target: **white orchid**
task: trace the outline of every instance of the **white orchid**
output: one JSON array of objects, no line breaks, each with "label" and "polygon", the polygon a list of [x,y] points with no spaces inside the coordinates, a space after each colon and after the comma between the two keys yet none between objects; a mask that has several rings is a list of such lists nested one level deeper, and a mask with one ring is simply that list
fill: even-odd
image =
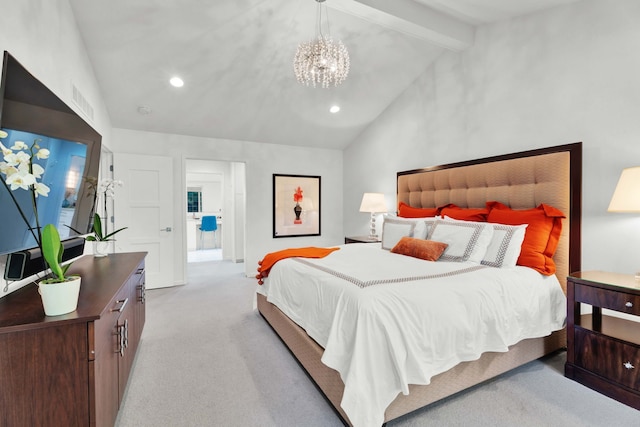
[{"label": "white orchid", "polygon": [[35,164],[32,165],[32,169],[31,173],[36,179],[40,179],[45,171],[43,167],[38,164],[33,163]]},{"label": "white orchid", "polygon": [[46,185],[40,182],[36,182],[34,185],[34,189],[36,197],[38,197],[38,195],[43,195],[41,196],[47,197],[50,190],[50,188]]},{"label": "white orchid", "polygon": [[123,186],[123,182],[120,180],[107,179],[100,182],[97,192],[105,197],[109,197],[113,198],[115,195],[115,188]]},{"label": "white orchid", "polygon": [[[39,247],[45,259],[45,263],[51,270],[51,277],[41,281],[40,284],[53,283],[61,283],[70,279],[65,275],[70,265],[60,266],[63,250],[58,232],[54,224],[47,224],[41,229],[36,198],[40,196],[47,197],[50,191],[50,187],[37,180],[42,178],[46,170],[34,160],[48,159],[50,153],[48,149],[40,148],[37,140],[30,146],[22,141],[15,141],[10,149],[0,143],[3,159],[0,163],[0,182],[7,190],[19,213]],[[35,228],[31,223],[17,199],[11,191],[22,189],[30,192],[31,199],[35,221]],[[0,130],[0,139],[8,136],[7,132]]]},{"label": "white orchid", "polygon": [[7,177],[6,182],[10,187],[12,191],[20,188],[28,191],[30,187],[36,183],[35,177],[31,174],[22,172],[23,171],[18,170],[18,172],[14,173]]},{"label": "white orchid", "polygon": [[[12,146],[8,148],[0,142],[0,149],[2,152],[3,160],[0,164],[0,179],[8,190],[13,191],[20,189],[30,191],[33,199],[36,221],[38,221],[38,217],[37,208],[35,204],[35,198],[42,196],[47,197],[50,190],[48,186],[37,180],[42,179],[45,169],[39,164],[34,162],[35,159],[47,159],[50,154],[49,150],[45,148],[40,148],[37,140],[30,146],[22,141],[15,141]],[[20,206],[14,197],[11,196],[23,219],[27,221],[26,217]],[[8,135],[7,131],[0,130],[0,138],[6,138]],[[34,238],[39,242],[39,237],[34,234]],[[35,226],[39,231],[39,223]]]},{"label": "white orchid", "polygon": [[121,228],[112,232],[108,231],[108,221],[104,221],[104,232],[98,206],[102,203],[102,213],[104,218],[108,218],[108,198],[114,198],[115,194],[115,188],[123,186],[122,180],[105,179],[100,181],[94,177],[87,177],[86,180],[88,186],[93,192],[94,205],[97,209],[94,215],[93,230],[93,235],[87,237],[87,240],[94,241],[104,241],[113,240],[112,236],[128,227]]},{"label": "white orchid", "polygon": [[10,148],[13,150],[28,150],[29,148],[29,147],[25,142],[21,141],[15,141],[13,146]]},{"label": "white orchid", "polygon": [[44,148],[40,148],[35,154],[36,158],[39,159],[48,159],[50,154],[50,152],[48,149]]}]

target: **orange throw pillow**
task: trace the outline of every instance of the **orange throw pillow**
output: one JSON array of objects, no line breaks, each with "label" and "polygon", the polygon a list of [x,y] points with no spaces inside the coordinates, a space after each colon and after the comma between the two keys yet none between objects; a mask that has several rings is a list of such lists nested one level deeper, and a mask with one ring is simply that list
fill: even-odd
[{"label": "orange throw pillow", "polygon": [[449,204],[440,208],[440,214],[443,216],[447,216],[453,219],[460,220],[482,222],[487,222],[487,217],[489,212],[487,208],[461,208],[454,204]]},{"label": "orange throw pillow", "polygon": [[402,237],[398,243],[391,249],[391,252],[430,261],[437,261],[448,246],[448,244],[440,242],[413,238],[409,237]]},{"label": "orange throw pillow", "polygon": [[403,202],[399,202],[398,216],[406,218],[418,218],[433,217],[438,215],[439,208],[419,208],[410,206]]},{"label": "orange throw pillow", "polygon": [[530,267],[545,275],[551,275],[555,273],[556,267],[553,259],[562,229],[562,219],[567,217],[559,210],[544,203],[535,208],[522,210],[514,210],[498,201],[487,202],[487,208],[489,209],[488,222],[512,225],[528,224],[525,234],[517,264]]}]

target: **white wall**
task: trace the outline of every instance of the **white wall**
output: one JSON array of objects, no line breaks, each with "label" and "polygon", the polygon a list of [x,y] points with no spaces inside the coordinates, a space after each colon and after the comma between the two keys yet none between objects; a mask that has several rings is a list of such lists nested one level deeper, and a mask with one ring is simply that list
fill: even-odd
[{"label": "white wall", "polygon": [[[0,0],[0,15],[2,19],[0,26],[0,51],[8,51],[32,74],[60,98],[103,136],[103,145],[110,146],[111,123],[90,62],[80,35],[70,6],[67,0]],[[76,86],[94,109],[94,119],[90,121],[75,104],[72,97],[72,84]]]},{"label": "white wall", "polygon": [[[102,135],[103,145],[108,146],[110,140],[111,124],[90,62],[79,34],[73,14],[67,0],[0,0],[0,15],[2,19],[0,26],[0,52],[7,51],[30,72]],[[90,121],[74,103],[72,97],[72,84],[78,88],[94,109],[94,119]],[[13,282],[10,286],[0,285],[0,298],[6,295],[5,289],[10,292],[28,283],[28,279],[20,282]],[[4,272],[5,256],[0,256],[0,273]]]},{"label": "white wall", "polygon": [[585,0],[574,4],[502,23],[479,27],[473,47],[459,54],[445,53],[411,85],[345,152],[344,216],[346,234],[366,234],[367,218],[357,210],[364,191],[385,192],[391,212],[395,210],[395,176],[399,171],[554,145],[583,141],[583,251],[582,268],[630,272],[640,269],[640,215],[606,213],[606,209],[622,168],[640,165],[640,24],[640,2],[633,0]]},{"label": "white wall", "polygon": [[[168,156],[173,159],[174,176],[184,177],[183,158],[194,158],[245,163],[246,173],[246,225],[245,234],[246,250],[245,269],[248,276],[256,275],[257,263],[266,253],[291,247],[306,246],[325,246],[336,245],[344,242],[343,225],[343,201],[342,150],[314,149],[250,142],[154,133],[114,128],[113,133],[113,152],[137,154],[151,153],[155,155]],[[321,175],[321,236],[272,239],[272,213],[273,209],[272,178],[273,173],[284,174]],[[175,230],[174,243],[178,249],[174,267],[176,276],[174,282],[184,282],[184,224],[185,212],[183,200],[179,199],[174,205]],[[183,192],[183,181],[178,177],[174,182],[174,196],[179,197]],[[126,219],[118,218],[119,224],[126,224]]]}]

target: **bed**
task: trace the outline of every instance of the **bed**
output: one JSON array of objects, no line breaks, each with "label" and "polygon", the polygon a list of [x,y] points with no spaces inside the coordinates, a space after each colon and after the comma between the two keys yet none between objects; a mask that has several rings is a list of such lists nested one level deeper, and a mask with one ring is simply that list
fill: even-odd
[{"label": "bed", "polygon": [[[481,208],[489,201],[497,201],[513,209],[531,209],[543,203],[556,208],[566,214],[553,258],[556,268],[555,275],[562,291],[566,292],[566,275],[580,269],[581,165],[582,147],[580,142],[565,145],[397,173],[397,201],[416,208],[431,208],[452,204],[462,208]],[[475,360],[464,361],[420,384],[411,384],[384,409],[384,423],[477,384],[550,353],[566,347],[566,331],[562,328],[546,336],[523,339],[509,346],[507,351],[485,351]],[[326,350],[317,342],[322,334],[315,331],[309,334],[275,305],[261,292],[257,292],[257,308],[315,382],[335,409],[346,425],[353,425],[341,403],[345,394],[345,385],[338,371],[330,368],[321,361]],[[299,266],[304,264],[304,260],[295,260]],[[358,417],[360,425],[369,424]]]}]

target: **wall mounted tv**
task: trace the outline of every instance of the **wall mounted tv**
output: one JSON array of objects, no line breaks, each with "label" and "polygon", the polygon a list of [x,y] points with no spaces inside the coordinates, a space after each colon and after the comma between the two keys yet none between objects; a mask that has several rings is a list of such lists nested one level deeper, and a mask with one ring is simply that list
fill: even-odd
[{"label": "wall mounted tv", "polygon": [[[4,52],[0,85],[0,128],[9,134],[1,142],[9,148],[18,140],[30,145],[37,139],[39,146],[50,149],[50,158],[38,161],[45,171],[41,180],[51,189],[48,197],[37,197],[40,226],[51,223],[57,226],[62,238],[72,238],[77,234],[66,225],[83,232],[89,232],[95,201],[85,178],[98,177],[101,146],[101,136],[49,89],[31,74],[8,52]],[[37,247],[37,243],[15,206],[7,188],[0,184],[0,255],[23,251]],[[35,227],[29,192],[21,189],[12,191],[31,222],[31,228]]]}]

